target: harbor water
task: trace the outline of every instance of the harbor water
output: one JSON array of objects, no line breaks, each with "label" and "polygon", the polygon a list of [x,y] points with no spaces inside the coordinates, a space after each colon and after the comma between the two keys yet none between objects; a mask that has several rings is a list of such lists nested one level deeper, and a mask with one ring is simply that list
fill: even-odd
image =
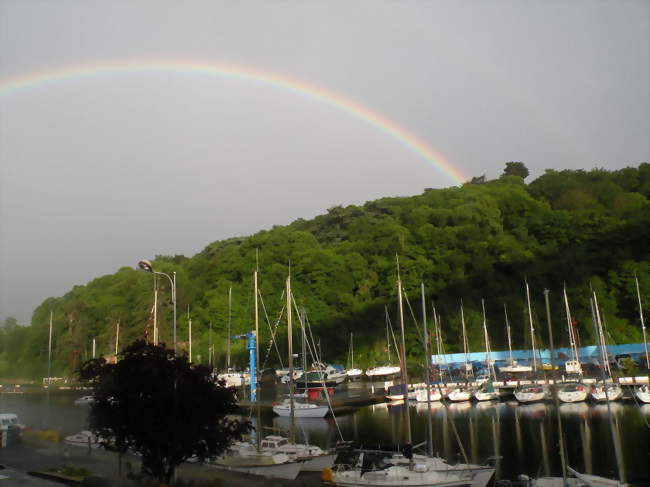
[{"label": "harbor water", "polygon": [[[479,403],[456,403],[444,405],[437,401],[432,403],[434,453],[452,462],[463,462],[463,452],[471,463],[481,463],[492,456],[501,457],[497,471],[497,478],[514,480],[521,474],[531,476],[560,475],[561,467],[558,445],[557,414],[561,416],[569,466],[579,471],[612,478],[619,478],[607,405],[589,403],[561,404],[558,411],[551,402],[522,405],[513,400]],[[398,448],[401,442],[404,408],[408,408],[412,426],[413,441],[416,445],[427,441],[427,403],[381,403],[357,408],[336,417],[296,419],[296,439],[331,448],[341,439],[354,441],[365,448]],[[89,391],[54,391],[48,394],[41,389],[26,389],[22,394],[0,393],[0,412],[15,412],[22,423],[33,428],[59,430],[64,436],[87,428],[88,407],[75,405],[73,401]],[[650,405],[639,405],[630,400],[611,404],[615,434],[621,441],[625,480],[636,486],[650,485],[649,465],[650,461]],[[287,434],[291,424],[288,418],[275,416],[269,408],[263,408],[261,434]],[[368,384],[347,384],[338,387],[334,397],[338,399],[370,392]],[[284,387],[264,384],[261,392],[262,398],[281,398]]]}]

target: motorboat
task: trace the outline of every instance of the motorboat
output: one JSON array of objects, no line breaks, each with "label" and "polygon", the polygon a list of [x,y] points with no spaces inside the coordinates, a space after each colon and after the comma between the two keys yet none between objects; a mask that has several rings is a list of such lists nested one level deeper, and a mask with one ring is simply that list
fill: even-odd
[{"label": "motorboat", "polygon": [[512,360],[502,366],[499,366],[499,372],[504,373],[523,373],[532,372],[532,365],[527,365],[519,364],[516,360]]},{"label": "motorboat", "polygon": [[287,455],[290,459],[302,461],[302,467],[301,471],[319,472],[326,468],[331,468],[337,455],[335,452],[328,452],[315,445],[292,443],[285,437],[274,435],[269,435],[262,439],[260,448],[264,451],[269,451],[275,453],[281,453]]},{"label": "motorboat", "polygon": [[238,387],[245,386],[250,384],[250,372],[227,370],[229,371],[224,372],[217,375],[217,381],[224,381],[226,387]]},{"label": "motorboat", "polygon": [[7,431],[10,429],[19,429],[21,430],[25,428],[25,426],[19,423],[17,415],[13,413],[0,413],[0,431]]},{"label": "motorboat", "polygon": [[362,369],[354,368],[347,371],[347,376],[350,381],[360,380],[363,376],[364,373]]},{"label": "motorboat", "polygon": [[89,405],[95,402],[94,396],[90,395],[86,395],[79,398],[74,401],[75,406],[76,405]]},{"label": "motorboat", "polygon": [[405,384],[397,384],[388,387],[387,391],[386,398],[391,401],[397,401],[404,400],[407,393],[407,388]]},{"label": "motorboat", "polygon": [[64,443],[69,445],[95,449],[103,446],[100,438],[90,431],[84,430],[76,434],[71,435],[64,437]]},{"label": "motorboat", "polygon": [[[329,406],[310,403],[306,403],[294,401],[293,407],[294,409],[294,416],[297,418],[306,418],[323,417],[327,415],[329,411]],[[291,408],[290,399],[285,399],[282,403],[273,405],[273,412],[280,416],[289,416],[291,413]]]},{"label": "motorboat", "polygon": [[263,476],[267,478],[275,478],[293,480],[297,477],[302,468],[302,461],[291,460],[288,455],[281,453],[273,453],[269,451],[258,451],[255,445],[244,442],[236,442],[227,449],[225,453],[213,460],[205,464],[214,468],[254,475]]},{"label": "motorboat", "polygon": [[557,391],[558,399],[564,403],[569,403],[582,402],[586,400],[588,396],[588,388],[585,384],[578,382],[568,382],[558,385]]},{"label": "motorboat", "polygon": [[297,389],[303,389],[329,387],[334,387],[344,380],[344,377],[339,383],[338,379],[331,379],[328,373],[323,370],[311,370],[304,373],[293,381]]},{"label": "motorboat", "polygon": [[[290,381],[289,371],[290,370],[286,369],[286,374],[284,371],[285,369],[279,369],[282,370],[282,374],[280,377],[280,381],[284,384],[288,384]],[[303,369],[301,368],[294,368],[293,370],[293,374],[294,384],[303,374]]]},{"label": "motorboat", "polygon": [[547,390],[544,386],[532,384],[533,385],[529,385],[523,386],[514,391],[514,395],[516,399],[519,403],[528,403],[547,400],[548,394]]},{"label": "motorboat", "polygon": [[388,380],[393,379],[399,376],[401,372],[400,366],[386,365],[381,365],[383,366],[374,367],[366,370],[366,376],[372,381]]},{"label": "motorboat", "polygon": [[594,384],[591,389],[590,394],[593,399],[598,402],[607,401],[615,401],[621,399],[623,392],[622,388],[618,384],[614,383],[610,383],[604,384]]}]

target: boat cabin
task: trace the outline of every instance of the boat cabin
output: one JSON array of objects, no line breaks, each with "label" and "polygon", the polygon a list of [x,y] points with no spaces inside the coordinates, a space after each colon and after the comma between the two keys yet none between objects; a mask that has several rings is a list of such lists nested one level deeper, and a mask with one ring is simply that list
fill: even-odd
[{"label": "boat cabin", "polygon": [[0,413],[0,430],[5,431],[9,429],[9,427],[13,426],[18,427],[22,427],[18,421],[17,415],[13,413]]},{"label": "boat cabin", "polygon": [[261,447],[264,448],[276,449],[288,444],[289,443],[288,439],[280,436],[270,435],[262,439]]}]

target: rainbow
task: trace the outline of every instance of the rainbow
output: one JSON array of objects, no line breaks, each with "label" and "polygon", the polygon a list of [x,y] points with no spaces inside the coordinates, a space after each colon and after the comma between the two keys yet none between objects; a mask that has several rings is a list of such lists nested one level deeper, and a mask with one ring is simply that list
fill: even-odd
[{"label": "rainbow", "polygon": [[301,95],[337,109],[372,126],[395,140],[442,172],[456,185],[461,184],[468,179],[465,174],[442,155],[396,123],[356,102],[338,94],[296,79],[246,67],[181,60],[163,60],[149,61],[133,60],[129,61],[114,61],[98,64],[85,64],[35,72],[0,79],[0,97],[8,96],[23,90],[54,83],[75,79],[90,79],[109,74],[157,73],[164,72],[216,76],[251,82],[255,82]]}]

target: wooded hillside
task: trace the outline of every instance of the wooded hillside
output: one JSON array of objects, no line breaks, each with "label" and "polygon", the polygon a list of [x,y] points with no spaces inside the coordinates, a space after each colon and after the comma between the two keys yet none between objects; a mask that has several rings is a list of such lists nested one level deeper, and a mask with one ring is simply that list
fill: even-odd
[{"label": "wooded hillside", "polygon": [[[650,164],[614,171],[549,171],[528,185],[517,175],[484,182],[479,178],[460,187],[427,190],[416,196],[379,199],[361,206],[333,207],[324,215],[259,232],[251,236],[214,242],[194,257],[157,257],[151,260],[156,270],[177,275],[178,301],[178,335],[185,348],[188,334],[188,304],[192,317],[194,361],[208,362],[209,323],[212,327],[218,366],[224,363],[229,289],[232,285],[232,334],[246,332],[253,327],[252,274],[259,250],[260,287],[269,321],[274,324],[284,303],[281,297],[290,261],[294,298],[303,307],[321,346],[326,361],[346,361],[350,331],[354,332],[355,357],[361,365],[370,365],[385,358],[385,305],[396,324],[395,288],[396,274],[395,255],[399,255],[402,279],[414,313],[420,317],[419,284],[423,279],[428,295],[428,316],[434,302],[442,321],[442,332],[447,352],[461,350],[459,308],[463,299],[472,351],[482,350],[480,299],[485,298],[493,350],[506,347],[503,305],[507,303],[515,347],[527,347],[524,282],[528,278],[534,303],[534,319],[544,320],[543,289],[550,289],[556,343],[568,343],[561,293],[564,282],[583,345],[593,343],[588,288],[596,290],[612,342],[621,343],[642,340],[634,278],[638,274],[646,313],[650,308]],[[54,317],[54,375],[67,375],[91,354],[92,337],[96,337],[98,353],[108,354],[114,347],[116,322],[120,322],[120,344],[125,344],[151,329],[154,275],[128,267],[73,288],[64,297],[46,299],[34,312],[31,327],[4,326],[0,343],[0,377],[44,377],[47,369],[48,322],[51,309]],[[163,341],[171,345],[172,313],[169,282],[159,279],[158,323]],[[407,306],[408,349],[413,360],[423,352]],[[234,343],[235,362],[245,363],[242,341]],[[285,353],[285,322],[278,327],[281,353]],[[270,328],[262,324],[262,343],[268,342]],[[537,326],[542,342],[546,343],[545,326]],[[266,365],[278,364],[277,354],[272,353]]]}]

